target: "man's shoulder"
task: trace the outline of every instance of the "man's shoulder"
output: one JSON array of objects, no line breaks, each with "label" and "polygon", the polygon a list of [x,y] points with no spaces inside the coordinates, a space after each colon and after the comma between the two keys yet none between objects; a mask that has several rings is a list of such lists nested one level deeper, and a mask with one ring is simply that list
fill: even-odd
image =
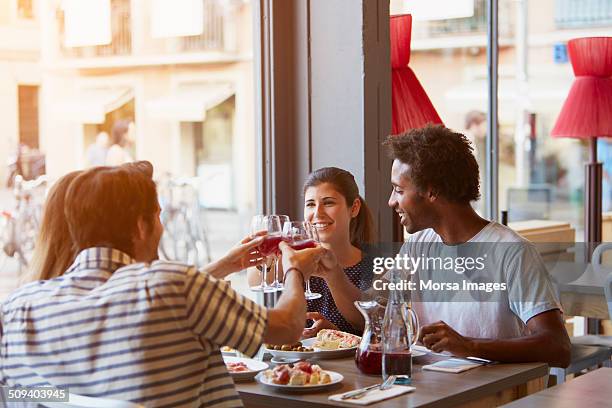
[{"label": "man's shoulder", "polygon": [[405,243],[431,242],[440,242],[441,240],[440,236],[437,234],[433,228],[428,228],[409,235]]},{"label": "man's shoulder", "polygon": [[492,221],[484,227],[472,240],[472,242],[487,242],[494,243],[498,242],[517,243],[528,243],[530,242],[515,231],[510,228],[495,221]]}]

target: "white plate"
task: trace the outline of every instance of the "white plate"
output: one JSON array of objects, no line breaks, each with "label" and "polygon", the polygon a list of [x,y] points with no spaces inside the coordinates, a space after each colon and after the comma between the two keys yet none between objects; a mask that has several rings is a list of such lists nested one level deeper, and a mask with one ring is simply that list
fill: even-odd
[{"label": "white plate", "polygon": [[277,357],[273,357],[270,361],[271,363],[276,364],[292,364],[301,361],[301,359],[297,358],[287,358]]},{"label": "white plate", "polygon": [[227,351],[224,351],[223,348],[221,350],[222,356],[228,356],[237,357],[237,352],[235,349],[231,349]]},{"label": "white plate", "polygon": [[317,338],[302,339],[302,343],[304,347],[312,347],[315,351],[316,357],[319,358],[324,359],[328,358],[329,359],[354,356],[358,347],[359,346],[353,346],[355,347],[341,349],[331,350],[321,349],[313,345],[317,342]]},{"label": "white plate", "polygon": [[242,381],[246,381],[251,380],[260,372],[269,368],[268,364],[264,362],[247,358],[232,357],[228,356],[223,356],[224,362],[229,363],[241,362],[245,364],[250,371],[233,373],[231,371],[230,374],[234,380]]},{"label": "white plate", "polygon": [[291,359],[298,358],[304,360],[311,358],[324,359],[330,359],[354,356],[358,346],[346,349],[328,350],[320,349],[314,346],[317,341],[316,337],[301,340],[303,347],[313,348],[314,352],[308,352],[286,351],[267,349],[266,347],[266,351],[276,358]]},{"label": "white plate", "polygon": [[287,351],[276,350],[265,348],[266,352],[272,355],[273,357],[287,360],[292,359],[296,359],[303,360],[311,358],[315,356],[316,352],[309,352]]},{"label": "white plate", "polygon": [[287,385],[275,384],[266,380],[268,380],[265,376],[263,372],[258,374],[255,378],[259,383],[263,385],[280,391],[291,392],[312,392],[327,389],[343,381],[344,377],[339,373],[332,371],[326,370],[322,370],[329,374],[331,378],[331,382],[326,384],[308,385]]}]

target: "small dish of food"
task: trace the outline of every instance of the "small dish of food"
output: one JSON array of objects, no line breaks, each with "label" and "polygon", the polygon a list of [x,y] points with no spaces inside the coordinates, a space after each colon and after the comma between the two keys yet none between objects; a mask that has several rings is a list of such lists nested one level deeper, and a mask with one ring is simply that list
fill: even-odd
[{"label": "small dish of food", "polygon": [[237,350],[234,349],[228,346],[224,346],[222,347],[221,348],[221,352],[223,356],[237,356],[238,354]]},{"label": "small dish of food", "polygon": [[322,370],[320,366],[302,361],[294,364],[284,364],[260,373],[256,376],[256,380],[260,383],[266,386],[285,391],[300,392],[306,392],[324,389],[332,386],[341,382],[344,378],[341,374],[331,371]]},{"label": "small dish of food", "polygon": [[223,357],[227,370],[235,381],[247,381],[251,380],[260,372],[269,368],[268,364],[264,362],[247,358],[225,356]]}]

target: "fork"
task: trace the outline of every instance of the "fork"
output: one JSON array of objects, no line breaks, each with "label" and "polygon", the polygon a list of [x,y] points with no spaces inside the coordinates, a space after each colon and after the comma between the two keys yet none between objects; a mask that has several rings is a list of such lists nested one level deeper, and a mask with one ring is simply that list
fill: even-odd
[{"label": "fork", "polygon": [[343,395],[341,399],[359,399],[363,397],[371,391],[378,389],[379,390],[385,390],[390,388],[396,380],[396,376],[391,375],[383,383],[367,387],[363,389],[351,392]]}]

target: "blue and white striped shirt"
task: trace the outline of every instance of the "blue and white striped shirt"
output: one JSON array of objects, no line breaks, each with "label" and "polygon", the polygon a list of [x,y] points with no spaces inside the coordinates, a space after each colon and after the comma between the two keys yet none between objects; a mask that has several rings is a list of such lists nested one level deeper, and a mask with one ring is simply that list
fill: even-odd
[{"label": "blue and white striped shirt", "polygon": [[17,290],[0,307],[0,381],[10,386],[68,386],[71,393],[137,402],[146,406],[165,407],[234,407],[242,404],[224,364],[220,351],[220,346],[227,345],[249,355],[255,354],[262,342],[267,320],[266,309],[239,295],[224,280],[218,280],[187,265],[157,260],[151,264],[135,263],[127,254],[108,248],[89,248],[80,253],[71,267],[63,276],[50,280],[31,283]]}]

